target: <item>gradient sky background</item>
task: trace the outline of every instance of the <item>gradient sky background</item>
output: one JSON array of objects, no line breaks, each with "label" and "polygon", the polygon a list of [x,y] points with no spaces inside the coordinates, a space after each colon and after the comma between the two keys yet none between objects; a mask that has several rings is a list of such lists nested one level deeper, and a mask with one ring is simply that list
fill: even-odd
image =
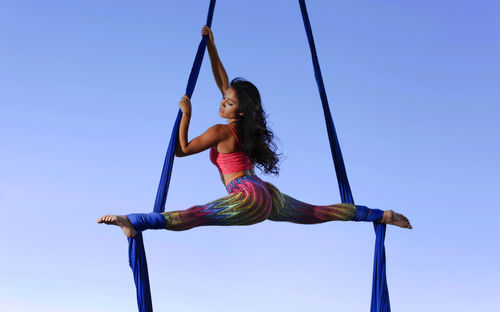
[{"label": "gradient sky background", "polygon": [[[0,212],[3,239],[0,257],[0,311],[136,311],[135,289],[127,257],[127,241],[119,228],[95,223],[101,215],[151,211],[168,142],[206,18],[209,1],[0,1]],[[499,208],[500,145],[500,5],[498,1],[307,1],[318,54],[355,201],[365,206],[400,211],[410,218],[415,230],[388,227],[386,241],[388,286],[393,311],[493,311],[497,306],[500,291]],[[309,225],[267,221],[253,226],[199,227],[185,232],[151,231],[144,234],[155,311],[368,311],[370,303],[374,239],[373,227],[370,223],[337,222]],[[221,1],[217,3],[212,27],[219,53],[230,77],[242,76],[258,85],[271,127],[285,156],[279,177],[259,175],[291,196],[317,205],[340,202],[324,121],[305,34],[297,1]],[[176,158],[166,211],[183,209],[227,195],[206,151],[187,158]],[[192,139],[214,124],[226,122],[217,113],[221,97],[212,76],[207,55],[192,99],[193,113],[189,135]]]}]

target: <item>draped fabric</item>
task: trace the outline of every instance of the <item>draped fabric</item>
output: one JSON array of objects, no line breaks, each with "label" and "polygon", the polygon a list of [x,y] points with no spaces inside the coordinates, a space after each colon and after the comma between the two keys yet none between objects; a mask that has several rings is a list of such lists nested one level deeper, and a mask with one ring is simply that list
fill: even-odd
[{"label": "draped fabric", "polygon": [[[349,184],[343,159],[339,143],[333,122],[321,73],[309,19],[306,7],[304,0],[299,0],[300,7],[305,28],[310,47],[315,75],[316,80],[320,95],[327,129],[330,146],[335,168],[342,202],[354,204],[353,198]],[[376,235],[372,289],[371,312],[390,312],[389,296],[386,276],[385,253],[384,241],[385,237],[386,225],[378,223],[373,223]]]},{"label": "draped fabric", "polygon": [[[354,204],[339,144],[328,103],[325,89],[323,83],[311,29],[304,0],[299,0],[302,15],[311,51],[315,74],[323,107],[324,114],[335,168],[342,201],[344,203]],[[146,257],[144,248],[142,232],[138,232],[134,237],[129,239],[129,264],[132,270],[137,291],[137,299],[139,312],[153,312]],[[390,310],[385,268],[385,252],[384,245],[386,224],[374,224],[376,236],[371,312],[389,312]],[[173,128],[164,163],[153,212],[158,213],[164,212],[173,164],[178,136],[179,126],[182,114],[179,109]],[[187,85],[185,94],[191,97],[195,87],[208,40],[208,34],[201,39]],[[206,25],[211,27],[215,4],[215,0],[210,1]]]},{"label": "draped fabric", "polygon": [[[143,241],[142,232],[138,232],[133,238],[128,238],[129,244],[129,264],[133,272],[136,289],[138,308],[140,312],[153,312],[146,257]],[[175,148],[177,143],[179,126],[182,115],[180,108],[173,126],[171,138],[168,147],[161,176],[154,207],[154,212],[162,213],[165,209],[165,204],[169,187],[175,153]],[[205,52],[206,47],[208,40],[208,35],[204,35],[199,44],[197,52],[187,85],[185,94],[191,99],[197,80]],[[211,27],[216,0],[211,0],[210,2],[206,25]]]}]

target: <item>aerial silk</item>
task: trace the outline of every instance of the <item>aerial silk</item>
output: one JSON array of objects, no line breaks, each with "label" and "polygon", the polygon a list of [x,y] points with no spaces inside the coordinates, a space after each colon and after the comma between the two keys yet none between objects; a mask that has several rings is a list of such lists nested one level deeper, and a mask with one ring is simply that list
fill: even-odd
[{"label": "aerial silk", "polygon": [[[136,290],[138,309],[141,312],[153,312],[146,257],[143,241],[142,232],[138,232],[133,238],[128,238],[129,246],[129,264],[133,272]],[[153,211],[159,213],[164,212],[173,165],[175,153],[175,148],[177,143],[179,126],[182,115],[182,111],[179,109],[173,128],[172,133],[164,163]],[[204,35],[199,44],[197,52],[188,81],[185,94],[191,99],[197,80],[205,52],[206,47],[208,40],[208,35]],[[206,25],[211,27],[216,0],[211,0],[207,17]]]},{"label": "aerial silk", "polygon": [[[318,86],[323,107],[330,145],[337,176],[342,202],[354,204],[339,144],[335,130],[324,87],[309,21],[304,0],[299,0],[302,15],[311,51],[316,79]],[[133,238],[128,238],[129,244],[129,263],[133,272],[136,288],[138,308],[140,312],[153,312],[146,257],[141,229],[137,233]],[[385,229],[385,224],[374,223],[376,239],[371,312],[390,312],[388,293],[385,270],[385,251],[384,247]],[[173,165],[180,121],[182,116],[181,110],[179,110],[175,121],[162,172],[153,211],[159,213],[164,212]],[[188,82],[185,94],[190,98],[194,90],[203,59],[209,35],[205,35],[201,39]],[[206,25],[211,27],[215,4],[215,0],[210,1]]]},{"label": "aerial silk", "polygon": [[[300,7],[305,28],[310,47],[315,75],[316,80],[322,104],[330,145],[338,182],[342,203],[349,203],[354,204],[354,200],[351,191],[340,147],[329,107],[325,88],[323,82],[311,28],[304,0],[299,0]],[[373,223],[376,236],[372,289],[371,312],[389,312],[390,308],[389,297],[386,276],[385,255],[384,239],[385,239],[386,224],[377,223]]]}]

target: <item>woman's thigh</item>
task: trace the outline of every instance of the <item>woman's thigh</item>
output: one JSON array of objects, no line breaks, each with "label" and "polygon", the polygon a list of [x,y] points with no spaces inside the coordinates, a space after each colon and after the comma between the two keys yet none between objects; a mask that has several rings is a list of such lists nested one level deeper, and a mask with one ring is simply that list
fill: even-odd
[{"label": "woman's thigh", "polygon": [[171,211],[162,213],[166,221],[166,230],[182,231],[190,229],[198,226],[219,225],[223,226],[234,225],[252,225],[266,220],[269,215],[271,208],[271,198],[265,186],[256,184],[246,183],[243,185],[239,185],[237,190],[226,196],[202,205],[196,205],[188,209],[184,210]]},{"label": "woman's thigh", "polygon": [[328,205],[315,205],[303,202],[279,191],[279,189],[269,182],[264,182],[272,198],[272,209],[268,219],[272,221],[283,221],[304,224],[314,224],[332,221],[346,221],[353,220],[356,212],[356,205],[343,203]]}]

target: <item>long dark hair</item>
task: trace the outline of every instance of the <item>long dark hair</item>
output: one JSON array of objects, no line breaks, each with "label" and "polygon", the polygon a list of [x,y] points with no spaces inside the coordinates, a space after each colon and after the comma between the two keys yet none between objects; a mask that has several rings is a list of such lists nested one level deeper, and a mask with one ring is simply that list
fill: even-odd
[{"label": "long dark hair", "polygon": [[238,127],[242,143],[241,148],[255,165],[266,174],[272,174],[279,175],[279,169],[277,165],[281,157],[281,153],[277,153],[277,146],[273,140],[275,137],[274,133],[268,129],[266,119],[269,116],[264,113],[261,103],[260,93],[254,84],[238,76],[231,81],[230,86],[235,90],[239,104],[239,111],[243,114],[238,122]]}]

